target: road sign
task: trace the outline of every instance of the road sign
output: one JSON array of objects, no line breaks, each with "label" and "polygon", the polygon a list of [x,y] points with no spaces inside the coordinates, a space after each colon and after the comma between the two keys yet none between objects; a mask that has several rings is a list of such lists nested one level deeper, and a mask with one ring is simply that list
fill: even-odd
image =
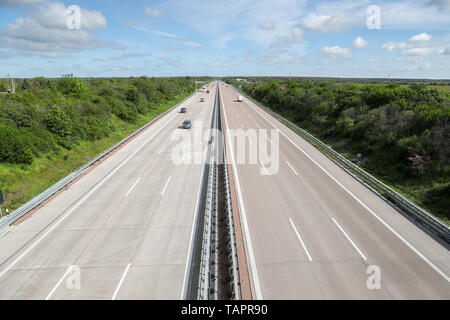
[{"label": "road sign", "polygon": [[2,189],[1,191],[0,189],[0,205],[7,203],[5,201],[5,199],[3,193]]}]

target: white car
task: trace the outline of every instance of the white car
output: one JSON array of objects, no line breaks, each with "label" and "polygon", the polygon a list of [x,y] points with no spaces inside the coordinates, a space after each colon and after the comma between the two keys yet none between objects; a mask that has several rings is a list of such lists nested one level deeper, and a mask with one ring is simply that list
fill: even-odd
[{"label": "white car", "polygon": [[243,102],[243,96],[239,95],[237,98],[237,102]]}]

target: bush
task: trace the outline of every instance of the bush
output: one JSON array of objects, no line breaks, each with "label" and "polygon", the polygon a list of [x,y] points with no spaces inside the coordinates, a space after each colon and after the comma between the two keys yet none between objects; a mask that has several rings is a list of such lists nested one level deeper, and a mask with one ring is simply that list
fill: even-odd
[{"label": "bush", "polygon": [[19,130],[3,124],[0,124],[0,161],[15,164],[31,164],[33,160],[33,155],[31,151],[30,144],[26,136]]}]

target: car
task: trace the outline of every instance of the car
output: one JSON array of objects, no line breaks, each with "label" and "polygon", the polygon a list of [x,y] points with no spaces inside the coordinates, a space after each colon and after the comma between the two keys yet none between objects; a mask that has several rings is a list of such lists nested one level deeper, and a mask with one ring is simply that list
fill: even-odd
[{"label": "car", "polygon": [[186,129],[190,129],[192,125],[191,122],[191,120],[185,120],[183,123],[183,128]]},{"label": "car", "polygon": [[180,113],[186,113],[187,111],[187,109],[183,107],[183,108],[180,109]]},{"label": "car", "polygon": [[209,94],[209,92],[211,91],[207,90],[206,93]]},{"label": "car", "polygon": [[200,101],[201,102],[205,102],[205,98],[201,98]]},{"label": "car", "polygon": [[237,98],[237,102],[243,102],[243,96],[239,95]]}]

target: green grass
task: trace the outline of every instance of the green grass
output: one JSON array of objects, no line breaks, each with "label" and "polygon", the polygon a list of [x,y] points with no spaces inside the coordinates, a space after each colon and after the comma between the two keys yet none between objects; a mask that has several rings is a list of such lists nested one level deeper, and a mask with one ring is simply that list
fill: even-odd
[{"label": "green grass", "polygon": [[58,181],[97,155],[101,153],[157,116],[166,111],[186,97],[179,96],[178,98],[160,105],[151,112],[144,115],[139,115],[138,119],[134,125],[120,120],[114,116],[111,119],[111,125],[114,129],[112,133],[106,138],[91,142],[86,141],[82,142],[70,151],[59,146],[58,150],[44,157],[36,158],[31,165],[17,165],[0,163],[0,185],[3,186],[7,205],[1,207],[4,209],[7,208],[10,212],[23,204],[45,190]]}]

